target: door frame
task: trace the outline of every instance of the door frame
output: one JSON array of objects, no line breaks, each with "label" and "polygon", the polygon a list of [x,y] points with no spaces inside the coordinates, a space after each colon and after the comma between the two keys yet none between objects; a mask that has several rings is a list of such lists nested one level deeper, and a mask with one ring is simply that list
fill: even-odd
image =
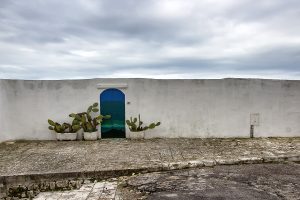
[{"label": "door frame", "polygon": [[[127,92],[128,84],[123,82],[124,83],[98,83],[96,86],[98,90],[97,101],[99,101],[99,107],[101,106],[100,97],[101,93],[107,89],[117,89],[121,91],[125,96],[124,104],[125,108],[125,138],[128,138],[129,136],[129,130],[127,126],[126,125],[127,114],[126,109],[127,111],[127,106],[126,106],[128,103],[127,98]],[[101,125],[99,125],[98,129],[100,136],[100,138],[102,138],[101,129]],[[100,108],[99,110],[99,115],[100,113]]]}]

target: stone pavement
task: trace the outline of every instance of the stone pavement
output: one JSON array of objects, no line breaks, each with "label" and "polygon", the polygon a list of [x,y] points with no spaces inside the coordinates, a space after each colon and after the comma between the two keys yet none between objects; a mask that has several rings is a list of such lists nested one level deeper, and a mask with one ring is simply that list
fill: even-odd
[{"label": "stone pavement", "polygon": [[152,200],[195,200],[201,199],[244,200],[300,200],[300,163],[288,162],[290,163],[269,164],[233,165],[223,165],[211,167],[193,169],[175,170],[163,172],[155,172],[128,177],[124,189],[120,195],[124,199],[139,199],[142,197]]},{"label": "stone pavement", "polygon": [[102,182],[98,182],[81,185],[83,186],[80,189],[68,191],[43,192],[38,195],[33,199],[36,200],[71,200],[121,200],[121,197],[118,195],[117,190],[117,181],[104,181]]},{"label": "stone pavement", "polygon": [[154,199],[166,200],[170,199],[174,200],[211,199],[236,200],[258,200],[262,199],[267,200],[278,200],[282,199],[291,200],[299,200],[300,192],[300,163],[288,162],[289,163],[269,164],[233,165],[224,165],[202,168],[196,168],[158,172],[142,174],[136,174],[132,176],[125,176],[101,182],[83,184],[80,189],[69,191],[62,191],[42,192],[34,200],[66,200],[70,199],[77,200],[115,200]]},{"label": "stone pavement", "polygon": [[[10,142],[0,144],[0,197],[6,192],[10,190],[13,196],[14,191],[24,191],[35,190],[36,194],[40,191],[44,191],[56,189],[72,189],[79,188],[84,179],[94,179],[99,180],[126,175],[130,175],[133,173],[141,173],[157,171],[229,164],[256,163],[269,162],[296,161],[300,161],[300,138],[256,138],[254,139],[161,139],[139,140],[114,139],[94,141],[79,141],[67,142],[47,141],[34,141]],[[21,190],[18,185],[25,185]],[[46,183],[43,185],[39,184],[42,182]]]}]

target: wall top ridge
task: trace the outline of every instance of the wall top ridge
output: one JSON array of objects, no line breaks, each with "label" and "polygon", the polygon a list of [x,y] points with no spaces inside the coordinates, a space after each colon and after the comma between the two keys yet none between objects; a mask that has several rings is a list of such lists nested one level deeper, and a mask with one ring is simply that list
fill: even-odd
[{"label": "wall top ridge", "polygon": [[128,88],[128,84],[126,83],[98,83],[97,86],[98,89],[102,89],[113,88],[123,89]]}]

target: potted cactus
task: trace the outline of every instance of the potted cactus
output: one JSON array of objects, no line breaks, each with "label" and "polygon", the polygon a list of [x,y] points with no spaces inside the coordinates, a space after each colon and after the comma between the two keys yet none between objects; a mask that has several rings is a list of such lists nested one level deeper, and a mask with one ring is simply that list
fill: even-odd
[{"label": "potted cactus", "polygon": [[73,121],[72,124],[67,123],[63,123],[61,124],[57,122],[55,122],[50,119],[48,119],[48,122],[50,126],[48,128],[56,133],[56,136],[57,140],[76,140],[77,136],[77,133],[81,128],[78,121]]},{"label": "potted cactus", "polygon": [[93,116],[93,113],[97,113],[99,111],[98,107],[98,103],[94,103],[93,105],[89,106],[86,112],[79,113],[75,114],[74,113],[70,114],[70,117],[72,117],[77,120],[80,120],[80,124],[83,129],[83,136],[84,140],[97,140],[98,138],[98,125],[101,124],[102,120],[104,119],[108,119],[112,116],[108,115],[104,116],[101,115]]},{"label": "potted cactus", "polygon": [[130,137],[132,139],[143,139],[145,136],[145,131],[149,129],[153,129],[161,124],[161,122],[154,123],[150,123],[150,125],[146,126],[141,126],[143,125],[143,121],[140,120],[140,115],[139,113],[138,118],[139,119],[130,117],[130,120],[126,120],[126,124],[128,125],[130,132],[131,130]]},{"label": "potted cactus", "polygon": [[69,117],[73,118],[72,123],[72,125],[78,125],[80,127],[78,131],[77,129],[77,138],[78,140],[82,140],[83,136],[83,130],[81,124],[81,113],[76,113],[78,114],[71,113],[70,115],[69,113]]}]

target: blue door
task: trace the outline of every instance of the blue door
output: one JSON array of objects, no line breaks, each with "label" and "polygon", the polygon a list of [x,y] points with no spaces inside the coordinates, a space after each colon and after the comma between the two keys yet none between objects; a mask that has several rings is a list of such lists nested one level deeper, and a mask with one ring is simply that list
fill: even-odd
[{"label": "blue door", "polygon": [[103,115],[111,115],[111,118],[107,120],[103,120],[102,124],[101,125],[101,137],[104,138],[124,138],[126,137],[125,132],[125,94],[121,91],[117,89],[105,89],[100,95],[100,113]]}]

